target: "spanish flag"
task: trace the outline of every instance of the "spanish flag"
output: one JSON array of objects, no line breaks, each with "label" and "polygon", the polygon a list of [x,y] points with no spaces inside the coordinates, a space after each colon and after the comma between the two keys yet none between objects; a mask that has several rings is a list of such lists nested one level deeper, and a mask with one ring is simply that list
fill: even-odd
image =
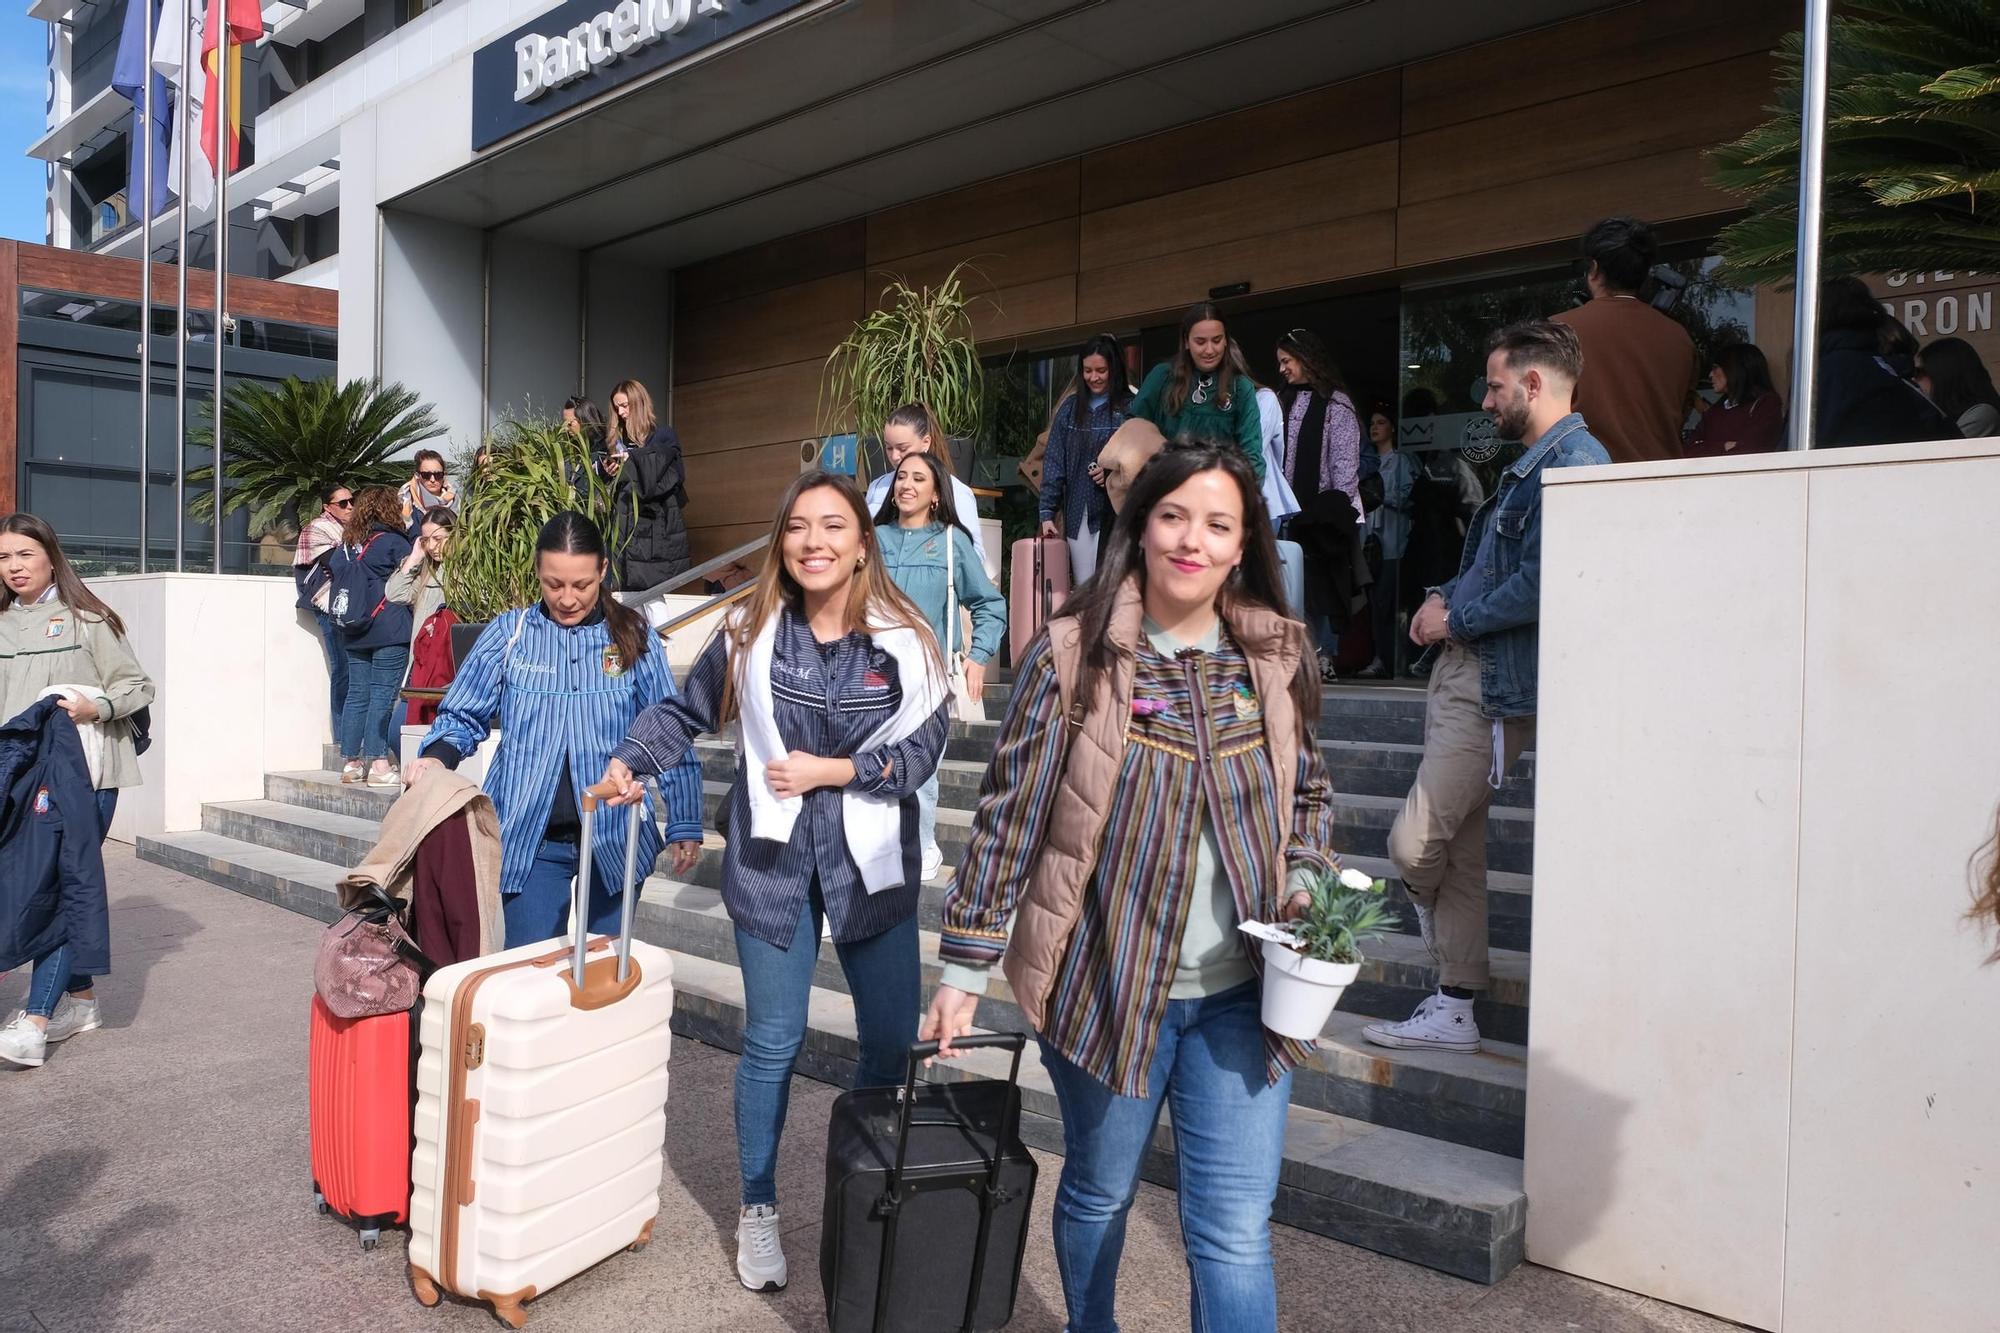
[{"label": "spanish flag", "polygon": [[205,73],[201,128],[202,152],[214,170],[217,166],[217,123],[219,73],[226,59],[228,72],[227,172],[233,172],[239,168],[240,129],[242,122],[242,45],[260,40],[264,32],[262,14],[257,0],[208,0],[202,38],[202,59]]}]

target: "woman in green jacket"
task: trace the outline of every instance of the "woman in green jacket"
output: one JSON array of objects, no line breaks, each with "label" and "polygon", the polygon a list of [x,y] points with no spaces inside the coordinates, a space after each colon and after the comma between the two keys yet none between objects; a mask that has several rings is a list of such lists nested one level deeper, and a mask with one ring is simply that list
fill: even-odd
[{"label": "woman in green jacket", "polygon": [[[974,542],[958,512],[949,479],[933,454],[909,453],[897,467],[887,497],[875,517],[877,539],[886,573],[925,616],[947,662],[962,653],[968,695],[976,700],[982,696],[986,666],[997,651],[1008,622],[1004,599],[985,571]],[[935,772],[919,792],[924,874],[927,879],[940,871],[943,857],[935,839],[938,778]],[[968,645],[960,615],[948,613],[948,592],[972,618],[972,634]]]},{"label": "woman in green jacket", "polygon": [[1152,422],[1170,443],[1184,435],[1235,441],[1262,482],[1266,466],[1262,445],[1262,426],[1254,384],[1227,368],[1230,339],[1218,309],[1205,301],[1188,308],[1181,320],[1179,344],[1172,359],[1153,368],[1125,413]]},{"label": "woman in green jacket", "polygon": [[[141,785],[132,727],[133,715],[153,702],[155,689],[127,643],[122,619],[87,588],[64,556],[54,530],[35,514],[16,513],[0,521],[0,718],[13,718],[50,692],[62,690],[61,704],[83,735],[96,791],[100,841],[112,822],[121,788]],[[47,1045],[101,1026],[91,976],[70,973],[67,946],[58,946],[54,952],[36,960],[24,1009],[0,1030],[0,1059],[30,1067],[43,1064]]]}]

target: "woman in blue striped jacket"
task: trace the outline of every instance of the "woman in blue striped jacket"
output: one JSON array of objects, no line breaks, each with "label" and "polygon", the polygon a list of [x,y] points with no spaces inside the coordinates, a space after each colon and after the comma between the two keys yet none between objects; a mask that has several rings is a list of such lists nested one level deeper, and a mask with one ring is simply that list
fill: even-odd
[{"label": "woman in blue striped jacket", "polygon": [[853,998],[860,1051],[858,1086],[901,1084],[921,998],[916,914],[921,883],[917,792],[935,770],[948,727],[948,700],[935,639],[923,616],[886,574],[861,493],[846,479],[815,471],[801,476],[782,499],[756,590],[710,641],[687,678],[685,695],[646,710],[617,749],[604,777],[628,800],[638,798],[634,775],[658,772],[684,760],[696,737],[740,720],[739,764],[728,817],[722,897],[733,924],[747,1015],[734,1093],[743,1204],[738,1227],[737,1277],[750,1291],[780,1290],[788,1279],[780,1241],[775,1174],[793,1064],[803,1039],[824,917]]},{"label": "woman in blue striped jacket", "polygon": [[[568,927],[571,887],[578,870],[580,829],[577,795],[607,763],[614,747],[643,709],[675,697],[666,657],[642,617],[604,594],[607,554],[601,532],[587,516],[567,510],[545,524],[537,543],[537,570],[543,597],[534,607],[504,613],[487,626],[458,672],[405,780],[412,785],[435,764],[453,768],[489,738],[492,718],[499,719],[502,739],[482,785],[493,800],[501,823],[503,904],[508,949],[562,935]],[[702,780],[691,752],[660,773],[675,873],[684,874],[700,855]],[[595,821],[594,872],[587,911],[591,930],[616,934],[628,820],[639,815],[620,811]],[[640,831],[641,866],[651,866],[662,848],[657,824],[647,817]]]}]

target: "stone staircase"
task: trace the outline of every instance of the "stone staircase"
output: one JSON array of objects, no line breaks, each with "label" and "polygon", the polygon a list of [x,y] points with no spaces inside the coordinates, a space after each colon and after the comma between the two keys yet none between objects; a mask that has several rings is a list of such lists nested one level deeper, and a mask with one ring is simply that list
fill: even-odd
[{"label": "stone staircase", "polygon": [[[1526,1206],[1521,1174],[1533,830],[1534,759],[1525,756],[1496,797],[1489,834],[1494,985],[1477,1013],[1487,1049],[1476,1055],[1393,1051],[1365,1044],[1359,1029],[1374,1017],[1403,1018],[1435,982],[1386,853],[1387,832],[1420,759],[1423,700],[1419,690],[1335,686],[1327,690],[1320,734],[1336,792],[1343,861],[1389,880],[1403,911],[1403,933],[1375,943],[1358,982],[1345,993],[1311,1063],[1296,1073],[1276,1220],[1482,1282],[1496,1282],[1521,1260]],[[331,753],[320,771],[267,774],[264,799],[206,805],[200,832],[140,839],[140,857],[327,921],[338,915],[332,884],[370,849],[394,793],[340,784]],[[740,1049],[744,991],[719,890],[722,843],[711,831],[702,859],[684,880],[655,872],[643,888],[635,930],[676,955],[677,1031],[711,1045]],[[996,723],[955,724],[942,771],[938,833],[946,867],[920,897],[925,994],[937,980],[936,931],[954,866],[965,849],[978,790],[997,730]],[[858,1050],[845,980],[830,943],[822,945],[799,1072],[836,1084],[850,1080]],[[1036,1147],[1062,1152],[1060,1112],[1038,1061],[1024,1064],[1025,1135]],[[734,769],[734,751],[722,741],[700,742],[709,827]],[[987,1030],[1024,1027],[1004,978],[997,977],[978,1017]],[[1163,1123],[1144,1174],[1169,1188],[1175,1183],[1171,1126]],[[980,1077],[1005,1072],[995,1052],[983,1052],[933,1077]],[[1004,681],[988,685],[988,715],[998,719],[1010,687]]]}]

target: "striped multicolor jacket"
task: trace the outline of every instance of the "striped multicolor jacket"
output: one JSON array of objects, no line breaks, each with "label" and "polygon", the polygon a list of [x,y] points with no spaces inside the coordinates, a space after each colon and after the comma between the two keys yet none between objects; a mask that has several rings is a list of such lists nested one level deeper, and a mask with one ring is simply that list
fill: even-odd
[{"label": "striped multicolor jacket", "polygon": [[[556,624],[537,606],[504,614],[487,625],[450,686],[422,748],[443,743],[461,756],[473,753],[486,739],[496,716],[502,739],[482,784],[494,803],[501,823],[503,896],[521,892],[546,829],[563,765],[567,763],[576,794],[602,777],[613,750],[643,709],[676,696],[664,651],[655,643],[633,670],[614,671],[611,635],[602,620],[569,628]],[[666,805],[666,841],[701,840],[701,774],[692,751],[659,776]],[[623,871],[625,840],[632,807],[600,809],[594,827],[595,878],[610,891]],[[640,833],[640,874],[653,864],[663,843],[656,822],[648,817]]]},{"label": "striped multicolor jacket", "polygon": [[[1274,774],[1248,661],[1224,624],[1216,653],[1163,655],[1139,634],[1123,765],[1111,797],[1095,871],[1046,1006],[1042,1036],[1061,1054],[1121,1095],[1143,1097],[1191,900],[1204,806],[1212,823],[1241,920],[1272,919],[1280,876],[1268,860],[1280,846],[1291,869],[1335,869],[1330,785],[1316,744],[1302,744],[1292,810],[1278,810]],[[1027,888],[1051,822],[1069,741],[1052,652],[1043,634],[1027,652],[982,790],[971,839],[944,910],[940,957],[974,965],[992,965],[1005,951],[1008,922]],[[1310,1047],[1266,1035],[1272,1076],[1301,1062]]]}]

